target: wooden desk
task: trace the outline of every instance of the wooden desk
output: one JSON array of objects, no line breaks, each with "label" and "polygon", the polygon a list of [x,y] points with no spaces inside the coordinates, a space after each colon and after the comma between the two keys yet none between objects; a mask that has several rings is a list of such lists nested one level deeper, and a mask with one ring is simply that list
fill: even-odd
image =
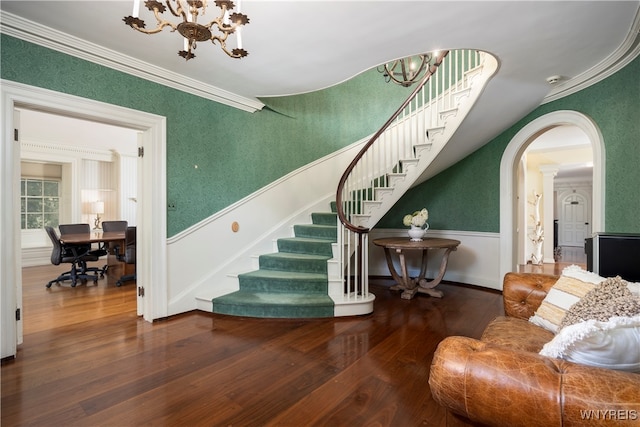
[{"label": "wooden desk", "polygon": [[[119,242],[121,253],[124,253],[125,245],[125,238],[126,234],[125,231],[114,231],[106,232],[93,230],[88,233],[78,233],[61,235],[60,240],[62,244],[76,245],[106,242]],[[135,265],[124,263],[124,274],[132,274],[135,269]],[[108,260],[108,265],[113,265]]]},{"label": "wooden desk", "polygon": [[[445,273],[450,252],[457,249],[460,241],[451,239],[433,238],[426,238],[421,241],[412,241],[408,238],[393,237],[373,240],[373,244],[383,247],[388,267],[393,278],[398,283],[390,288],[393,290],[404,290],[400,298],[407,299],[411,299],[418,292],[425,293],[440,299],[443,295],[442,291],[434,289],[441,281]],[[441,262],[439,272],[437,277],[430,281],[426,280],[425,276],[427,268],[428,249],[443,249],[444,253]],[[405,251],[410,251],[417,250],[422,251],[421,269],[418,277],[412,278],[408,275],[405,257]],[[401,270],[400,274],[396,271],[391,254],[392,249],[398,255],[400,263]]]}]

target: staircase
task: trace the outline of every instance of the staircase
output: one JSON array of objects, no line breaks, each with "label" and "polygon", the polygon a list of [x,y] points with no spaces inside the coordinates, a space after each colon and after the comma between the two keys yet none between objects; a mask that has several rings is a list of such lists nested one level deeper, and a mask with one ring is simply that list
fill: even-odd
[{"label": "staircase", "polygon": [[424,78],[391,118],[372,136],[348,167],[340,180],[336,194],[337,210],[339,220],[338,233],[338,243],[346,248],[338,263],[341,271],[346,271],[344,287],[359,295],[368,296],[368,232],[417,181],[448,143],[479,97],[487,82],[497,69],[497,61],[491,55],[473,50],[442,51],[429,68]]},{"label": "staircase", "polygon": [[497,61],[490,55],[481,52],[461,50],[441,53],[429,69],[427,75],[401,107],[366,144],[349,166],[340,180],[331,212],[311,214],[312,223],[293,225],[294,237],[277,239],[277,252],[258,256],[258,270],[238,275],[239,290],[212,300],[214,313],[243,316],[281,318],[304,318],[360,315],[372,312],[375,296],[368,291],[368,232],[419,178],[449,141],[480,95],[486,83],[497,69]]},{"label": "staircase", "polygon": [[217,298],[213,299],[213,313],[241,316],[272,318],[314,318],[334,316],[334,303],[328,292],[328,261],[332,259],[337,235],[337,217],[335,212],[311,213],[312,224],[299,224],[293,226],[294,237],[289,237],[277,239],[277,252],[269,254],[260,255],[258,259],[259,269],[238,275],[240,290]]}]

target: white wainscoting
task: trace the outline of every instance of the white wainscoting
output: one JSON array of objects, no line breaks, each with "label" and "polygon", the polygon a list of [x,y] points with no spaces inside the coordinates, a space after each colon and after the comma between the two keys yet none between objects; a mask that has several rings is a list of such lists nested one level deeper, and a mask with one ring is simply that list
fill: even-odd
[{"label": "white wainscoting", "polygon": [[[168,280],[173,290],[169,296],[169,315],[196,309],[212,311],[211,299],[239,289],[237,274],[257,269],[257,255],[277,251],[275,244],[276,238],[293,236],[292,225],[311,222],[310,212],[330,212],[330,203],[335,200],[335,193],[340,176],[367,138],[297,170],[178,234],[168,239]],[[239,227],[237,233],[231,229],[234,223]]]},{"label": "white wainscoting", "polygon": [[[461,242],[456,251],[451,252],[444,280],[479,286],[498,290],[502,290],[502,279],[499,272],[500,242],[499,233],[474,232],[430,229],[426,237],[433,237],[455,239]],[[406,229],[374,229],[370,232],[369,271],[369,276],[390,276],[383,249],[372,244],[374,239],[389,237],[408,237]],[[442,251],[429,251],[427,277],[431,278],[436,276],[439,269]],[[407,261],[410,276],[417,276],[420,270],[420,251],[409,251],[405,257]],[[396,270],[401,271],[395,255]]]},{"label": "white wainscoting", "polygon": [[52,246],[49,240],[49,246],[22,248],[22,267],[30,267],[46,265],[51,265],[51,260]]},{"label": "white wainscoting", "polygon": [[[257,269],[257,255],[278,251],[274,242],[280,237],[293,236],[292,225],[302,223],[311,223],[310,212],[329,211],[331,201],[335,201],[335,190],[341,174],[367,139],[366,138],[350,146],[295,171],[167,240],[168,282],[172,284],[169,298],[168,315],[199,309],[207,311],[212,311],[211,299],[239,289],[237,274]],[[501,289],[502,282],[499,276],[499,233],[429,230],[429,235],[455,239],[462,241],[458,250],[451,254],[445,279],[495,289]],[[369,275],[389,276],[382,248],[371,247]],[[397,230],[373,229],[369,241],[379,237],[406,236],[406,229]],[[432,262],[428,274],[432,275],[439,267],[439,260]],[[410,260],[411,272],[420,266]],[[234,233],[232,227],[235,222],[239,229]]]}]

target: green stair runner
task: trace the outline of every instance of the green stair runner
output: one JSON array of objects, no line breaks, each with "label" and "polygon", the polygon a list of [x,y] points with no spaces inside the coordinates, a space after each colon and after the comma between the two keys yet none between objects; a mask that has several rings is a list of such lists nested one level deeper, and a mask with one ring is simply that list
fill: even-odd
[{"label": "green stair runner", "polygon": [[294,225],[294,237],[280,238],[277,242],[278,252],[259,256],[259,269],[238,275],[240,290],[212,300],[214,313],[240,316],[272,318],[310,318],[334,316],[334,304],[328,293],[327,260],[332,259],[332,244],[337,241],[336,212],[332,203],[332,213],[312,213],[312,224]]}]

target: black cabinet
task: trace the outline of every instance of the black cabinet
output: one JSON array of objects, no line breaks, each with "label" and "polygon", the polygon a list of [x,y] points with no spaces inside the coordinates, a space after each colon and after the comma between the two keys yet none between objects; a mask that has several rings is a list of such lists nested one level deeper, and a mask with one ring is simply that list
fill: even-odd
[{"label": "black cabinet", "polygon": [[596,233],[594,236],[585,240],[585,250],[587,257],[587,270],[594,272],[603,277],[610,277],[619,276],[627,281],[640,282],[640,234],[606,233]]}]

